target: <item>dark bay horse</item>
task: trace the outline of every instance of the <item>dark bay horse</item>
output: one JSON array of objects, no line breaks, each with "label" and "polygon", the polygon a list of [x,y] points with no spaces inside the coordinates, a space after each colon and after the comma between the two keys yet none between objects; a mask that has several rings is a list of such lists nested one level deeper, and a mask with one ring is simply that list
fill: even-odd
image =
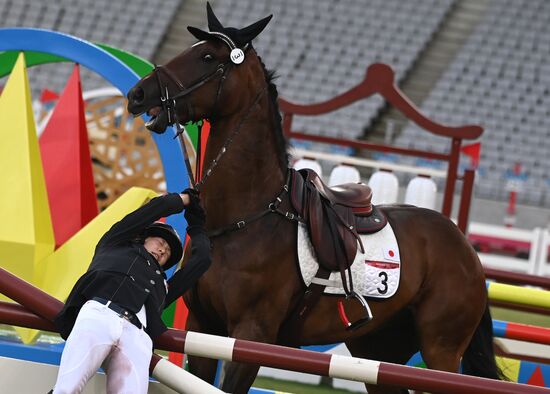
[{"label": "dark bay horse", "polygon": [[[208,6],[209,32],[190,27],[189,31],[200,41],[141,80],[128,94],[128,110],[135,115],[147,113],[153,117],[146,126],[152,131],[163,132],[169,124],[208,119],[211,123],[211,132],[205,154],[205,174],[200,182],[202,202],[207,212],[207,228],[211,231],[233,227],[212,237],[212,266],[185,299],[190,311],[186,329],[259,342],[288,344],[282,331],[305,291],[297,265],[297,224],[281,215],[270,213],[260,215],[281,194],[281,210],[292,211],[288,195],[282,192],[288,169],[287,145],[282,131],[273,74],[267,70],[250,42],[267,26],[270,16],[243,29],[224,28]],[[461,361],[464,373],[498,379],[492,346],[492,322],[488,307],[484,273],[476,253],[453,222],[434,211],[410,206],[384,206],[383,210],[395,232],[399,245],[402,264],[400,287],[394,296],[385,300],[369,299],[374,319],[355,331],[347,330],[338,318],[337,303],[341,297],[323,295],[313,307],[298,332],[290,333],[295,345],[323,344],[345,342],[353,356],[403,364],[419,349],[428,368],[457,372]],[[226,392],[245,393],[254,381],[259,366],[228,363],[222,388]],[[189,357],[190,371],[211,383],[215,377],[216,361]],[[368,387],[369,393],[402,392],[392,387]],[[354,318],[361,316],[362,308],[354,303],[347,312]],[[242,226],[236,225],[241,219],[258,218]]]}]

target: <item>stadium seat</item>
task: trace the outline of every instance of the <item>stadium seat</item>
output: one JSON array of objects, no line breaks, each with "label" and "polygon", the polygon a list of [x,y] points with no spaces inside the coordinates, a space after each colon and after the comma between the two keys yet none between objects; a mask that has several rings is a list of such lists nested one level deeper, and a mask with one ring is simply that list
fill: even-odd
[{"label": "stadium seat", "polygon": [[384,204],[392,204],[397,202],[399,187],[399,183],[396,175],[391,172],[384,170],[379,170],[371,175],[368,184],[371,188],[373,192],[372,201],[373,205]]},{"label": "stadium seat", "polygon": [[409,183],[405,195],[405,204],[415,205],[416,206],[435,210],[437,191],[436,183],[430,178],[425,176],[415,176]]},{"label": "stadium seat", "polygon": [[341,164],[333,168],[330,175],[328,184],[331,186],[347,183],[357,183],[361,181],[360,172],[354,167],[349,165]]},{"label": "stadium seat", "polygon": [[322,176],[322,170],[321,166],[317,160],[313,159],[305,158],[301,158],[296,161],[293,166],[294,169],[299,170],[304,168],[308,168],[314,170],[321,178]]}]

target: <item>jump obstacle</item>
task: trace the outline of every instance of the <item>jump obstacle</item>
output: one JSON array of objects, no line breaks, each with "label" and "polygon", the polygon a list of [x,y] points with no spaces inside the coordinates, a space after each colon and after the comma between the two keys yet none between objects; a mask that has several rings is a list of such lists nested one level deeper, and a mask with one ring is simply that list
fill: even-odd
[{"label": "jump obstacle", "polygon": [[535,306],[550,311],[550,291],[542,290],[511,285],[492,282],[487,282],[487,286],[490,299],[495,301],[506,302],[515,304]]},{"label": "jump obstacle", "polygon": [[487,281],[487,287],[491,306],[501,307],[516,310],[550,316],[550,291],[533,288],[519,286],[492,282]]},{"label": "jump obstacle", "polygon": [[[170,329],[155,341],[155,348],[162,350],[178,351],[192,355],[217,359],[262,365],[270,367],[351,380],[373,384],[398,386],[416,390],[432,392],[492,394],[515,393],[550,393],[550,389],[546,388],[480,378],[452,373],[411,367],[359,358],[334,355],[268,344],[179,330]],[[55,331],[51,321],[62,306],[61,302],[8,272],[0,268],[0,292],[22,305],[1,303],[0,308],[0,317],[2,322],[51,331]],[[157,367],[166,365],[156,357],[152,362],[153,374]],[[157,374],[157,378],[164,378],[164,374]]]},{"label": "jump obstacle", "polygon": [[[374,370],[378,368],[379,371],[380,369],[380,364],[382,364],[382,368],[384,365],[384,363],[379,363],[368,360],[365,360],[368,362],[365,364],[372,365],[368,363],[374,363],[371,368],[368,369],[370,370]],[[245,347],[246,348],[247,347],[243,345],[247,342],[246,341],[232,340],[236,342],[233,344],[242,344],[241,346]],[[321,373],[319,374],[324,374],[328,376],[332,376],[334,375],[330,375],[330,368],[329,366],[329,371],[326,373]],[[218,351],[217,348],[213,348],[212,351],[213,355]],[[497,391],[486,391],[489,392],[509,392],[507,391],[503,391],[500,389]],[[200,342],[199,339],[204,339],[204,337],[198,337],[196,340],[198,344]],[[254,361],[255,360],[251,361],[244,361],[242,362],[247,362],[258,363],[258,360]],[[28,321],[32,321],[32,318],[29,316],[27,316]],[[382,378],[378,377],[377,378],[378,380],[383,379],[384,374],[381,374]],[[46,324],[47,327],[48,320],[44,320],[43,324]],[[253,353],[258,351],[253,350],[247,351]],[[221,338],[223,339],[222,344],[225,343],[224,340],[228,339],[226,338]],[[519,391],[514,390],[510,392],[522,392],[524,391]],[[185,336],[183,340],[183,341],[184,345],[186,342]],[[190,351],[189,349],[189,354],[194,354],[190,352],[194,350],[192,348]],[[264,365],[274,366],[274,365],[267,363]],[[356,379],[350,378],[350,379],[354,380],[363,381],[363,380]],[[232,361],[242,361],[239,359],[235,359]],[[24,310],[19,312],[22,313],[20,314],[24,315]],[[465,392],[462,388],[459,392]],[[227,358],[226,358],[222,358],[229,361],[231,360]],[[50,329],[51,330],[53,326],[49,325]],[[283,362],[285,358],[281,356],[283,361],[280,362]],[[476,393],[477,392],[481,392],[483,391],[476,390]],[[386,383],[389,384],[398,384],[396,383]],[[320,360],[316,362],[318,363],[322,362]],[[377,372],[377,375],[380,375],[380,372]],[[187,338],[187,342],[189,342],[189,338]],[[344,368],[343,364],[345,363],[342,363],[342,368]],[[230,353],[235,353],[235,350]],[[237,353],[237,358],[240,357]],[[477,383],[476,385],[476,389],[478,388]],[[58,303],[60,301],[54,300]],[[13,324],[17,324],[15,321]],[[242,352],[246,353],[246,350]],[[313,353],[317,355],[319,354],[317,353]],[[201,354],[195,354],[197,355],[203,355]],[[348,356],[347,359],[351,359]],[[376,368],[375,365],[379,365]],[[365,368],[359,368],[362,370]],[[447,381],[450,378],[446,378]],[[493,381],[489,381],[493,383],[495,382]],[[199,335],[204,335],[202,334],[196,334]],[[295,370],[300,370],[298,369],[292,369]],[[447,391],[450,392],[455,392],[453,391]],[[274,346],[272,345],[267,345],[270,346]],[[292,350],[296,350],[294,349],[289,349]],[[384,371],[384,368],[381,370]],[[298,352],[302,352],[304,351],[300,351]],[[359,359],[357,360],[361,360],[363,359]],[[434,371],[432,372],[436,372],[438,371]],[[333,377],[337,377],[339,376],[335,376]],[[305,355],[304,358],[305,356],[307,360],[307,358]],[[337,369],[339,368],[334,367]],[[209,337],[208,340],[210,340]],[[197,346],[201,347],[198,345],[197,345]],[[296,357],[300,358],[297,356],[296,356]],[[415,388],[412,386],[411,386],[411,387]],[[326,355],[329,356],[331,355]],[[343,356],[338,356],[341,357]],[[219,357],[214,357],[217,358]],[[397,366],[400,367],[402,366]],[[287,368],[290,369],[292,368]]]}]

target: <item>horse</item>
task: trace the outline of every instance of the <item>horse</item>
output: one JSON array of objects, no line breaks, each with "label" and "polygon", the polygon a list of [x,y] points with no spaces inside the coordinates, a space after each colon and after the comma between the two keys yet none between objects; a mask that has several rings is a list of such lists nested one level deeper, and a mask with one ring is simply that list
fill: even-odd
[{"label": "horse", "polygon": [[[295,346],[344,342],[353,356],[403,364],[419,350],[428,368],[458,373],[461,364],[464,373],[496,379],[500,378],[492,346],[493,333],[484,273],[476,253],[463,234],[452,221],[436,211],[406,205],[388,205],[379,207],[395,232],[402,263],[400,285],[395,295],[385,300],[367,299],[374,318],[353,331],[342,324],[336,312],[342,297],[321,295],[298,325],[290,325],[306,289],[301,279],[297,262],[297,237],[299,224],[278,211],[294,212],[289,195],[285,190],[289,168],[288,144],[283,134],[273,70],[269,72],[251,42],[268,25],[271,15],[242,29],[222,26],[208,3],[207,10],[209,31],[187,27],[198,42],[139,81],[128,93],[128,111],[136,116],[147,113],[151,118],[146,125],[152,132],[163,133],[169,125],[208,119],[211,128],[204,159],[204,173],[196,186],[207,214],[206,226],[212,235],[212,266],[184,297],[189,313],[186,329],[201,332],[260,342]],[[246,393],[256,378],[259,365],[227,363],[221,389],[226,392]],[[213,382],[218,361],[189,356],[189,370],[206,381]],[[369,393],[400,393],[403,389],[365,385]],[[347,303],[348,312],[354,319],[364,314],[360,303]]]}]

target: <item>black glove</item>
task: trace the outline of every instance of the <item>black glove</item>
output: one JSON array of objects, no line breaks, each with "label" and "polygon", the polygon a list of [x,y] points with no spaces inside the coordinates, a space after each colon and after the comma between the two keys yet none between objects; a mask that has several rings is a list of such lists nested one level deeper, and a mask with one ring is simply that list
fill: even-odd
[{"label": "black glove", "polygon": [[198,194],[195,190],[187,189],[182,192],[182,194],[188,194],[190,198],[190,203],[186,206],[184,216],[187,222],[189,227],[204,227],[205,221],[205,213],[203,209],[200,204],[200,200]]},{"label": "black glove", "polygon": [[196,190],[192,188],[187,188],[180,193],[181,194],[188,194],[190,199],[190,204],[199,204],[200,202],[199,192]]}]

